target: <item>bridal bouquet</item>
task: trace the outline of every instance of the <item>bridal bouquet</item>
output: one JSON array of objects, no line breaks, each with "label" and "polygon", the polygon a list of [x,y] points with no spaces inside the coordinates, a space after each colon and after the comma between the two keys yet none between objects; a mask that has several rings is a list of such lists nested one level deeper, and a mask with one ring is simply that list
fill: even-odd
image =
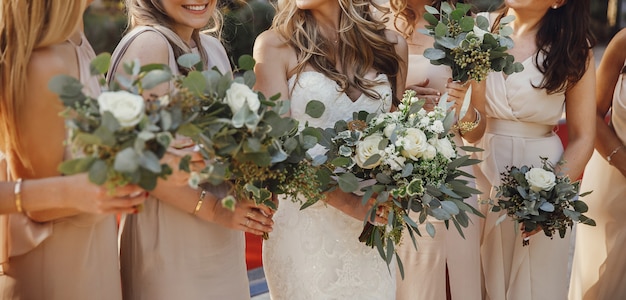
[{"label": "bridal bouquet", "polygon": [[[287,195],[291,200],[302,199],[313,202],[323,197],[315,178],[317,169],[313,167],[307,158],[306,151],[317,144],[319,137],[318,131],[305,127],[300,131],[298,121],[292,118],[281,116],[289,111],[289,101],[278,101],[280,94],[268,99],[262,94],[251,89],[255,82],[255,77],[252,71],[254,60],[249,56],[244,56],[239,59],[239,66],[245,71],[242,76],[234,78],[232,74],[222,74],[216,70],[198,71],[194,70],[189,73],[184,84],[193,88],[188,89],[199,102],[199,112],[188,129],[183,134],[192,138],[199,146],[200,151],[207,160],[212,161],[203,170],[191,173],[190,185],[194,187],[206,182],[217,184],[226,181],[233,183],[233,191],[221,201],[224,206],[233,209],[237,199],[251,199],[260,204],[276,208],[271,196],[279,194]],[[195,57],[186,63],[190,66],[197,65]]]},{"label": "bridal bouquet", "polygon": [[513,47],[513,41],[509,36],[513,31],[507,24],[513,21],[514,17],[508,16],[501,19],[498,33],[490,32],[488,19],[480,15],[475,18],[467,15],[471,6],[468,4],[458,3],[455,7],[446,2],[441,2],[441,11],[431,6],[426,6],[424,17],[429,23],[421,32],[434,38],[434,47],[425,50],[424,56],[430,60],[432,64],[450,66],[452,70],[452,80],[463,82],[470,80],[480,81],[484,80],[490,71],[503,71],[506,75],[523,71],[523,64],[514,61],[514,57],[505,51]]},{"label": "bridal bouquet", "polygon": [[[193,103],[176,93],[158,98],[154,96],[147,100],[142,95],[144,90],[175,79],[166,65],[149,65],[141,66],[136,62],[123,66],[129,77],[112,86],[112,90],[104,91],[96,98],[84,95],[82,84],[75,78],[65,75],[56,76],[49,83],[49,88],[59,95],[66,109],[62,114],[70,131],[68,142],[72,148],[75,158],[63,162],[58,169],[64,174],[73,174],[87,172],[91,182],[100,185],[104,185],[110,189],[128,184],[136,184],[147,190],[154,190],[158,178],[165,178],[172,173],[171,167],[159,162],[174,139],[173,135],[189,121]],[[108,70],[110,54],[101,54],[91,62],[92,75],[100,76]]]},{"label": "bridal bouquet", "polygon": [[[556,174],[554,166],[545,158],[541,158],[542,162],[542,167],[530,167],[526,166],[516,167],[507,167],[506,171],[501,174],[501,185],[496,188],[497,203],[492,207],[492,211],[497,212],[504,209],[507,213],[501,216],[497,223],[502,222],[507,215],[523,225],[524,232],[531,232],[537,229],[542,229],[546,236],[553,237],[557,230],[561,239],[565,236],[567,227],[572,227],[575,222],[595,226],[595,221],[582,214],[588,211],[587,205],[577,197],[582,197],[592,192],[587,192],[579,195],[579,181],[571,182],[569,177]],[[529,241],[525,238],[523,245],[528,245]]]},{"label": "bridal bouquet", "polygon": [[[469,223],[468,213],[481,214],[462,200],[480,192],[469,186],[467,179],[473,177],[459,168],[479,163],[467,155],[459,156],[449,131],[454,119],[453,112],[447,112],[445,101],[441,101],[434,111],[428,112],[423,109],[424,100],[417,100],[415,91],[406,90],[398,111],[379,114],[355,113],[353,121],[338,121],[334,127],[324,130],[324,146],[329,149],[325,155],[315,158],[315,162],[327,166],[328,175],[320,177],[331,183],[335,183],[345,192],[363,193],[363,204],[375,197],[376,201],[364,223],[364,229],[358,240],[372,247],[376,247],[383,258],[389,264],[401,239],[403,229],[407,226],[415,246],[414,234],[422,235],[418,229],[418,223],[426,223],[426,232],[433,237],[435,233],[434,226],[426,220],[427,215],[446,222],[446,226],[451,221],[463,236],[461,227],[467,227]],[[387,213],[388,224],[372,224],[381,206]],[[419,213],[419,220],[412,220],[409,216],[410,210]],[[476,148],[464,147],[467,151],[476,151]]]}]

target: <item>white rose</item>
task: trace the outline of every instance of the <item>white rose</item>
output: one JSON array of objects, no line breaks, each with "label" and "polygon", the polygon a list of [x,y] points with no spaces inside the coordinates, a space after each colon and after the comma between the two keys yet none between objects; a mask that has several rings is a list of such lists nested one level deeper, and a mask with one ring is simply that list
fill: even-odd
[{"label": "white rose", "polygon": [[392,124],[388,124],[383,131],[383,132],[386,137],[391,137],[391,136],[396,128],[396,124],[394,123],[390,123]]},{"label": "white rose", "polygon": [[426,135],[420,130],[416,128],[407,128],[401,142],[402,149],[401,154],[406,157],[415,160],[422,156],[429,146]]},{"label": "white rose", "polygon": [[233,82],[230,87],[226,92],[225,102],[230,106],[232,112],[236,113],[246,105],[252,112],[257,112],[260,106],[260,102],[258,96],[258,94],[251,90],[247,85],[235,82]]},{"label": "white rose", "polygon": [[[383,138],[383,136],[379,134],[373,134],[368,136],[361,141],[357,143],[355,151],[355,161],[358,166],[365,169],[370,169],[374,168],[380,164],[385,153],[383,149],[379,149],[379,145]],[[366,166],[365,167],[365,163],[368,159],[377,154],[381,157],[375,162]]]},{"label": "white rose", "polygon": [[524,175],[529,184],[531,189],[532,190],[537,192],[543,190],[548,191],[554,187],[556,183],[556,177],[553,172],[547,171],[541,168],[532,168]]},{"label": "white rose", "polygon": [[428,145],[422,155],[422,158],[429,160],[434,159],[437,153],[437,151],[435,147],[431,145]]},{"label": "white rose", "polygon": [[97,100],[101,114],[107,111],[111,112],[118,121],[122,127],[132,127],[139,123],[145,114],[145,105],[143,97],[124,91],[116,91],[114,92],[105,92],[101,93]]},{"label": "white rose", "polygon": [[450,159],[456,157],[456,153],[455,149],[449,139],[446,138],[438,139],[434,137],[429,140],[429,143],[435,147],[437,151],[438,152],[442,154],[445,158]]}]

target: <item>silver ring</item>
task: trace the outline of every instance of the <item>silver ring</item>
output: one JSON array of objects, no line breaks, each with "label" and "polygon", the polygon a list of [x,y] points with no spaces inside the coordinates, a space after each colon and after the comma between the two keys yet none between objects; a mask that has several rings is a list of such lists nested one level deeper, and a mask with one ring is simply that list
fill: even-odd
[{"label": "silver ring", "polygon": [[254,215],[252,211],[248,211],[250,212],[247,212],[246,217],[250,219],[251,219],[255,216]]},{"label": "silver ring", "polygon": [[245,228],[246,226],[247,228],[250,223],[250,220],[251,219],[247,218],[246,223],[244,224]]}]

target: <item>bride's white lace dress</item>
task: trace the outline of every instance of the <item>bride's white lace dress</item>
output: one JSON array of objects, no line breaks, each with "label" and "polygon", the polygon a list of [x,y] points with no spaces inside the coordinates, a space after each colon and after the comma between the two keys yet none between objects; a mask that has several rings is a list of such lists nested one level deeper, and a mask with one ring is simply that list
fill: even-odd
[{"label": "bride's white lace dress", "polygon": [[[347,215],[331,206],[320,202],[301,211],[299,210],[300,204],[294,203],[289,199],[281,199],[279,208],[273,218],[275,222],[269,240],[265,241],[263,247],[263,263],[272,300],[292,300],[369,299],[376,300],[395,299],[395,263],[388,267],[376,250],[358,241],[358,237],[362,230],[363,222]],[[296,84],[294,76],[289,81],[292,102],[291,115],[302,123],[308,121],[310,126],[325,128],[333,126],[337,120],[351,120],[353,112],[363,110],[370,112],[389,111],[391,104],[391,89],[386,75],[382,74],[376,78],[381,84],[376,86],[376,90],[385,100],[372,99],[364,94],[354,101],[339,91],[336,83],[319,72],[308,71],[302,72]],[[314,119],[304,113],[308,100],[319,100],[325,104],[326,110],[320,118]]]}]

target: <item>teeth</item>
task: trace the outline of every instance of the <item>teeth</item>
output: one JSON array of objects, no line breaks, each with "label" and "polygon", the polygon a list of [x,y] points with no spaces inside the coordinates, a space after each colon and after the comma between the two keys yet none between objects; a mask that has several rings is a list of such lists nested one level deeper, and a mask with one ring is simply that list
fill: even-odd
[{"label": "teeth", "polygon": [[206,5],[193,5],[189,6],[185,6],[185,8],[191,10],[196,11],[200,11],[206,8]]}]

